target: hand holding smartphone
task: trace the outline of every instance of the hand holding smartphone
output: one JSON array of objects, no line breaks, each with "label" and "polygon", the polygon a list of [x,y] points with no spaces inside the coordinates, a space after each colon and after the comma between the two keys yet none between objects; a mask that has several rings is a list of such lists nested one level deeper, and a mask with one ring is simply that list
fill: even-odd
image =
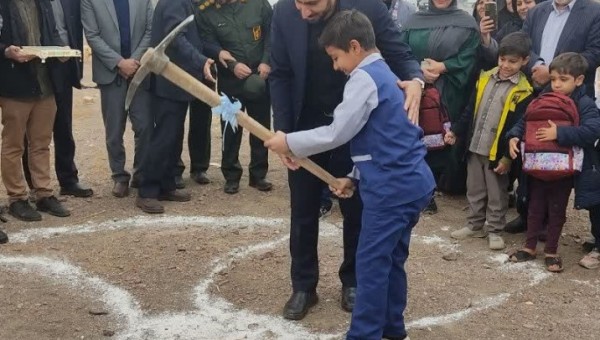
[{"label": "hand holding smartphone", "polygon": [[498,17],[497,4],[494,2],[488,2],[484,4],[485,14],[485,16],[490,17],[492,20],[494,24],[494,29],[496,30],[498,29],[498,25],[497,20],[498,22]]}]

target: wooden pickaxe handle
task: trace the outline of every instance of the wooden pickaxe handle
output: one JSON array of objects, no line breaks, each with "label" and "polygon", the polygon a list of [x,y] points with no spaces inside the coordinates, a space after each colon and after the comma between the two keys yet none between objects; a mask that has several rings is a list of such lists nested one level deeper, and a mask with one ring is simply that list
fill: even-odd
[{"label": "wooden pickaxe handle", "polygon": [[[221,104],[220,96],[215,92],[192,76],[173,63],[168,63],[166,67],[160,74],[167,79],[210,106],[215,107]],[[329,185],[340,190],[344,190],[337,179],[321,167],[308,158],[294,158],[294,161],[302,167]],[[274,136],[275,133],[263,126],[244,112],[240,111],[237,114],[237,120],[238,124],[260,139],[264,141]]]}]

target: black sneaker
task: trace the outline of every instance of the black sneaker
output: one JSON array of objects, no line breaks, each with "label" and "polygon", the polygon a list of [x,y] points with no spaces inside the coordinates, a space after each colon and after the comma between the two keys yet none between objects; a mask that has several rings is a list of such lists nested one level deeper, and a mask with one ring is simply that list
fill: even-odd
[{"label": "black sneaker", "polygon": [[0,244],[4,244],[8,242],[8,237],[6,233],[1,230],[0,231]]},{"label": "black sneaker", "polygon": [[70,211],[64,208],[62,204],[58,200],[55,196],[51,196],[49,197],[45,197],[40,199],[36,202],[37,210],[39,211],[46,212],[51,215],[59,217],[65,217],[70,216]]},{"label": "black sneaker", "polygon": [[30,222],[33,221],[41,221],[42,217],[29,203],[27,200],[19,200],[14,202],[9,205],[9,214],[22,221]]}]

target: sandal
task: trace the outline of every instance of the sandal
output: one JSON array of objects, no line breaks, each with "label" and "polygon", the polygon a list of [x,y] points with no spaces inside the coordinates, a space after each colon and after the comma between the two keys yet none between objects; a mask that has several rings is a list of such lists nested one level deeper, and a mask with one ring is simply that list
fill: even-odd
[{"label": "sandal", "polygon": [[535,260],[536,259],[536,255],[529,252],[525,250],[521,249],[510,254],[508,259],[512,262],[517,263]]},{"label": "sandal", "polygon": [[559,273],[563,271],[563,267],[562,260],[559,256],[546,256],[544,261],[545,263],[546,269],[551,272],[558,273]]}]

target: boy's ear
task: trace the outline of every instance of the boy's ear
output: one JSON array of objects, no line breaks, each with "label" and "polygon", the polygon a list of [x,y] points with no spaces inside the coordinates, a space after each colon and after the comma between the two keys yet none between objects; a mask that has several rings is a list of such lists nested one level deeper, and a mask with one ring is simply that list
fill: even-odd
[{"label": "boy's ear", "polygon": [[585,79],[585,75],[581,75],[575,78],[575,82],[576,86],[581,86],[583,83]]},{"label": "boy's ear", "polygon": [[357,40],[353,39],[350,42],[350,51],[356,52],[360,52],[361,48],[361,46],[359,42]]},{"label": "boy's ear", "polygon": [[523,59],[523,63],[524,65],[522,66],[525,66],[529,64],[530,57],[528,56]]}]

